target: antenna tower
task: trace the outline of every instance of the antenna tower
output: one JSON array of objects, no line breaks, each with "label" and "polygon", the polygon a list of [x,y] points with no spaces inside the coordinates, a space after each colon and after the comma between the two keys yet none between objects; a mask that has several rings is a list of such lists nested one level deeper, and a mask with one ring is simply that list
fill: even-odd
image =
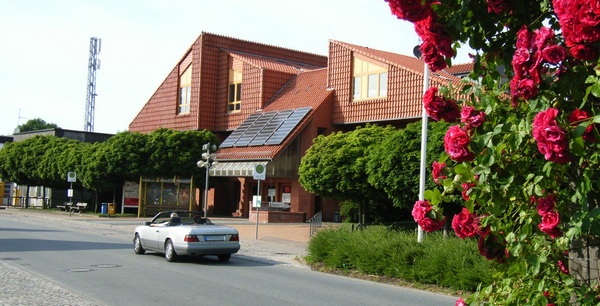
[{"label": "antenna tower", "polygon": [[99,68],[100,70],[100,60],[98,59],[98,55],[101,50],[101,38],[91,37],[90,41],[89,62],[88,67],[87,94],[85,113],[84,131],[89,132],[94,132],[95,97],[97,96],[96,91],[96,73]]}]

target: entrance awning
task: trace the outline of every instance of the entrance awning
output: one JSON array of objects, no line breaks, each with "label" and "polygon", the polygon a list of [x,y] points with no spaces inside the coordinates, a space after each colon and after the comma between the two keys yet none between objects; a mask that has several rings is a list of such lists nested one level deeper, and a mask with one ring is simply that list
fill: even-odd
[{"label": "entrance awning", "polygon": [[236,162],[223,162],[219,161],[219,163],[211,167],[209,171],[210,176],[231,177],[252,177],[254,172],[255,166],[260,164],[266,166],[268,162],[266,161],[258,161]]}]

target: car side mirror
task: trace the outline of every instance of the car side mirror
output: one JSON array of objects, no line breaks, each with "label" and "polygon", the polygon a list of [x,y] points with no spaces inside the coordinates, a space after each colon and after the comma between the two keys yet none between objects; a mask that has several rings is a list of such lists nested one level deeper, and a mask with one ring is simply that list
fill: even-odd
[{"label": "car side mirror", "polygon": [[147,226],[150,226],[151,225],[151,221],[147,221],[143,223]]}]

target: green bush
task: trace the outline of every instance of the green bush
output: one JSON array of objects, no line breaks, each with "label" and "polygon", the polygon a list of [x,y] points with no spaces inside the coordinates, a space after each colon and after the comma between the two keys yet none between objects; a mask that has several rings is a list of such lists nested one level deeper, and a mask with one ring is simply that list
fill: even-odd
[{"label": "green bush", "polygon": [[476,240],[464,240],[454,237],[445,238],[441,233],[428,234],[422,242],[418,244],[415,231],[400,231],[392,230],[384,226],[370,226],[361,230],[352,231],[347,225],[339,228],[322,229],[309,241],[307,260],[310,264],[319,265],[325,268],[385,277],[391,277],[420,284],[441,286],[460,291],[475,291],[480,284],[484,286],[490,283],[493,271],[493,263],[479,255]]}]

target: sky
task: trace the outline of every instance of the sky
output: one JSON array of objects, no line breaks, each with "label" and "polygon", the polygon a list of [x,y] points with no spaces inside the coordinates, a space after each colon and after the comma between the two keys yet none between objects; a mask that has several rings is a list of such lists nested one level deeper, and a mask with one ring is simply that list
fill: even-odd
[{"label": "sky", "polygon": [[[412,25],[391,15],[388,4],[383,0],[307,0],[295,1],[277,0],[0,0],[0,135],[11,135],[17,126],[37,118],[70,130],[84,130],[90,41],[93,36],[101,39],[100,68],[96,74],[96,93],[94,119],[94,132],[112,134],[127,130],[130,123],[195,40],[205,32],[327,56],[329,39],[411,56],[419,40]],[[461,50],[453,63],[469,62],[468,50]]]}]

